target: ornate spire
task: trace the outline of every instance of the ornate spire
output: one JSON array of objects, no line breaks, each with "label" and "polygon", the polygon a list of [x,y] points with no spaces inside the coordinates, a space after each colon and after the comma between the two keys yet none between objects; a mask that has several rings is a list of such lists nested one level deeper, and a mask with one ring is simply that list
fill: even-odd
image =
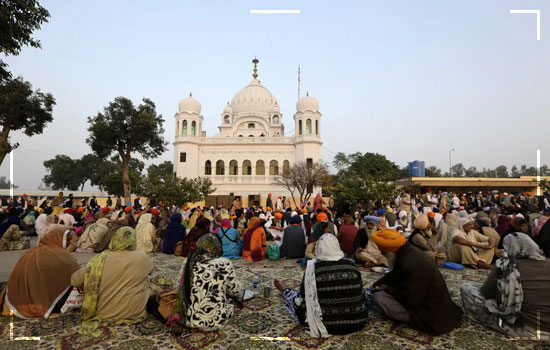
[{"label": "ornate spire", "polygon": [[259,60],[255,57],[252,61],[252,62],[254,65],[254,70],[253,77],[255,80],[258,76],[257,71],[257,65],[259,62]]},{"label": "ornate spire", "polygon": [[192,92],[190,92],[189,95],[189,97],[192,97]]}]

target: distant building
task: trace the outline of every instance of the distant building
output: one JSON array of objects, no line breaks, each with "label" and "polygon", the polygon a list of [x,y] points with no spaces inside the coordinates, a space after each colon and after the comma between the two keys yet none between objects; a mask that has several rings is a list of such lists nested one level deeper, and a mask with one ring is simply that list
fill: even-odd
[{"label": "distant building", "polygon": [[[479,191],[485,191],[498,190],[502,192],[528,192],[537,193],[538,185],[536,176],[522,176],[518,178],[479,178],[457,177],[413,177],[406,179],[396,181],[397,186],[415,186],[424,189],[430,187],[432,191],[443,190],[456,192]],[[550,177],[546,176],[540,180],[550,180]]]},{"label": "distant building", "polygon": [[[298,100],[294,117],[294,136],[286,136],[279,104],[274,95],[258,81],[257,66],[258,60],[254,59],[253,81],[235,94],[231,102],[226,105],[220,115],[219,134],[208,138],[202,128],[204,119],[201,113],[201,104],[191,96],[180,101],[175,118],[174,162],[176,174],[180,177],[194,178],[203,177],[211,179],[217,191],[212,195],[223,196],[239,196],[244,199],[243,204],[252,203],[258,204],[270,192],[274,195],[291,195],[285,189],[275,183],[277,176],[287,171],[294,164],[300,162],[309,162],[313,163],[321,161],[321,115],[317,99],[308,95]],[[321,189],[314,189],[315,193]]]}]

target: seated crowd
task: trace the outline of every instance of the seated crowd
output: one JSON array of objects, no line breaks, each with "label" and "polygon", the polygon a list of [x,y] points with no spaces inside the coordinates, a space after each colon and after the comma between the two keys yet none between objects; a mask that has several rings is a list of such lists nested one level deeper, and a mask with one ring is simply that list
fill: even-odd
[{"label": "seated crowd", "polygon": [[[462,195],[444,193],[432,194],[429,189],[424,196],[403,193],[391,204],[368,210],[346,208],[340,212],[327,208],[318,194],[312,207],[307,202],[294,209],[279,199],[274,209],[269,195],[266,208],[258,207],[242,208],[236,200],[231,208],[171,208],[161,205],[144,209],[139,206],[90,206],[60,210],[59,206],[16,207],[0,213],[0,250],[28,249],[18,261],[0,297],[3,316],[12,313],[21,318],[46,318],[61,311],[75,289],[83,293],[80,334],[92,337],[100,336],[99,327],[103,324],[133,324],[141,321],[150,313],[177,334],[183,334],[190,328],[213,330],[224,326],[232,317],[235,305],[242,307],[243,290],[230,259],[245,259],[252,262],[282,258],[293,259],[305,270],[299,290],[289,288],[278,278],[273,283],[282,294],[286,309],[291,317],[305,327],[312,337],[327,337],[333,334],[346,334],[361,330],[368,321],[370,300],[375,311],[430,335],[441,335],[458,327],[464,315],[508,336],[531,336],[539,331],[544,336],[550,334],[550,208],[534,206],[524,208],[515,200],[511,206],[497,202],[485,207],[483,200],[499,198],[493,193],[471,203],[457,200]],[[185,257],[178,289],[151,294],[147,277],[153,268],[148,253],[155,252]],[[461,287],[462,309],[452,301],[440,268],[460,269],[464,267],[491,270],[482,287],[466,282]],[[359,268],[371,268],[386,274],[365,290]],[[82,268],[69,252],[99,252]],[[38,245],[30,249],[30,237],[33,233],[38,236]]]}]

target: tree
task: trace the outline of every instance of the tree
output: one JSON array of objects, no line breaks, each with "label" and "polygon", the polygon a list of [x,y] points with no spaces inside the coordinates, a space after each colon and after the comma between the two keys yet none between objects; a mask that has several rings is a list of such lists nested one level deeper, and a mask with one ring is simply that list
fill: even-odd
[{"label": "tree", "polygon": [[[2,0],[0,3],[0,52],[6,55],[18,55],[22,47],[26,45],[37,48],[42,47],[39,41],[31,37],[33,31],[40,28],[41,24],[48,21],[46,20],[51,16],[45,8],[41,7],[38,1],[32,0]],[[0,80],[11,78],[9,72],[5,69],[6,64],[0,59]]]},{"label": "tree", "polygon": [[[118,157],[114,156],[110,159],[99,161],[95,166],[93,171],[90,175],[90,181],[92,186],[97,186],[101,191],[105,191],[112,195],[119,196],[124,196],[124,187],[121,180],[122,176],[122,163]],[[142,177],[142,172],[145,166],[143,162],[138,159],[130,159],[128,175],[131,183],[139,190]],[[125,203],[130,203],[130,200],[125,200]]]},{"label": "tree", "polygon": [[455,163],[451,168],[451,173],[453,177],[464,177],[466,170],[462,163]]},{"label": "tree", "polygon": [[440,177],[442,176],[442,172],[441,169],[440,169],[435,166],[432,166],[425,168],[425,176],[430,177]]},{"label": "tree", "polygon": [[479,172],[475,166],[472,166],[465,170],[465,176],[468,177],[482,177],[482,172]]},{"label": "tree", "polygon": [[52,111],[55,104],[55,100],[51,94],[32,90],[32,85],[20,77],[15,79],[8,79],[0,82],[0,123],[2,127],[0,134],[0,165],[1,165],[7,153],[18,147],[19,143],[11,144],[10,142],[9,135],[11,131],[22,130],[25,135],[30,136],[42,133],[46,124],[52,121]]},{"label": "tree", "polygon": [[369,153],[362,154],[358,153],[347,155],[343,153],[338,153],[335,157],[333,164],[338,170],[334,187],[335,206],[338,208],[351,207],[360,204],[370,208],[376,203],[392,200],[396,189],[393,183],[399,173],[399,167],[381,154]]},{"label": "tree", "polygon": [[295,199],[295,193],[299,194],[300,203],[307,202],[311,197],[314,188],[326,186],[330,183],[330,176],[328,172],[328,168],[323,163],[319,162],[311,164],[304,162],[298,162],[300,163],[293,164],[286,173],[281,174],[275,182],[286,189],[291,193],[295,206],[299,207]]},{"label": "tree", "polygon": [[44,184],[48,187],[55,190],[60,190],[67,189],[71,191],[77,191],[82,183],[81,174],[79,167],[78,160],[74,160],[65,155],[56,155],[54,158],[43,162],[44,167],[49,171],[49,174],[45,175],[43,179]]},{"label": "tree", "polygon": [[203,200],[210,194],[214,192],[216,188],[212,188],[212,182],[208,179],[202,178],[190,179],[177,177],[173,170],[173,165],[169,160],[158,165],[150,165],[147,170],[147,175],[142,181],[140,187],[139,193],[149,198],[154,198],[162,201],[167,205],[173,205],[180,206],[190,202],[195,202]]},{"label": "tree", "polygon": [[144,98],[143,103],[136,108],[130,99],[123,97],[117,97],[108,106],[104,108],[104,112],[88,118],[90,136],[86,139],[95,154],[100,158],[105,158],[113,154],[120,160],[122,172],[121,176],[124,196],[126,204],[131,201],[132,183],[130,176],[130,167],[133,154],[139,154],[145,159],[157,157],[165,151],[167,143],[164,139],[163,119],[161,115],[157,115],[155,105],[150,99]]},{"label": "tree", "polygon": [[[11,189],[12,187],[11,181],[8,180],[7,181],[5,176],[0,176],[0,189]],[[18,186],[14,185],[13,184],[13,189],[18,188]]]},{"label": "tree", "polygon": [[501,165],[495,168],[496,176],[496,177],[501,178],[508,178],[509,176],[507,169],[507,168],[505,165]]}]

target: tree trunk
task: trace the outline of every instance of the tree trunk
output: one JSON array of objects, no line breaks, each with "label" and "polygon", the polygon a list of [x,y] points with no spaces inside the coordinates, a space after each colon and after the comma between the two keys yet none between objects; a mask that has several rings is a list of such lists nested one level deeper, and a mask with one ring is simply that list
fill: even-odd
[{"label": "tree trunk", "polygon": [[124,193],[125,203],[130,203],[131,206],[131,184],[129,174],[129,166],[130,158],[129,154],[127,154],[123,157],[122,162],[122,178]]},{"label": "tree trunk", "polygon": [[11,121],[7,120],[2,129],[2,131],[0,135],[0,165],[2,164],[5,157],[11,150],[11,148],[8,142],[8,138],[11,127]]}]

